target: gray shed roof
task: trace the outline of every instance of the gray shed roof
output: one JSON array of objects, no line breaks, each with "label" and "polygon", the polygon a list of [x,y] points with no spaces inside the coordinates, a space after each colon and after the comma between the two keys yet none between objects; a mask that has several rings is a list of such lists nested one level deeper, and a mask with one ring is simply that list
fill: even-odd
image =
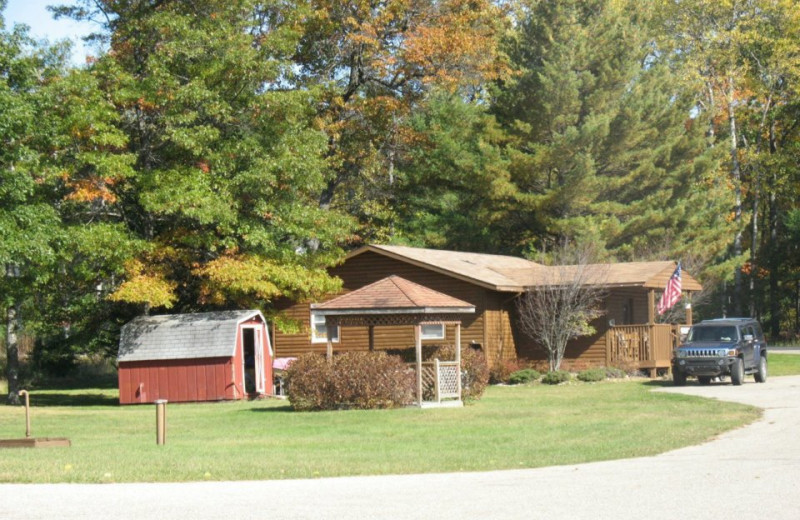
[{"label": "gray shed roof", "polygon": [[119,362],[136,361],[229,357],[234,355],[238,325],[255,317],[267,323],[259,310],[247,310],[243,311],[231,311],[153,316],[139,316],[122,327],[118,358]]}]

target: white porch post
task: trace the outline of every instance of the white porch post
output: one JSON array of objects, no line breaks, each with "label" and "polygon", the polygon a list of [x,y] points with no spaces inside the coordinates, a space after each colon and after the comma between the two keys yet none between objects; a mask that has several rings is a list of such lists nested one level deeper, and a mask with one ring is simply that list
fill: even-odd
[{"label": "white porch post", "polygon": [[462,398],[461,368],[461,323],[457,322],[455,328],[455,358],[457,366],[457,392],[459,402]]},{"label": "white porch post", "polygon": [[422,407],[422,364],[421,325],[417,323],[414,327],[415,342],[416,360],[417,390],[417,402],[419,407]]}]

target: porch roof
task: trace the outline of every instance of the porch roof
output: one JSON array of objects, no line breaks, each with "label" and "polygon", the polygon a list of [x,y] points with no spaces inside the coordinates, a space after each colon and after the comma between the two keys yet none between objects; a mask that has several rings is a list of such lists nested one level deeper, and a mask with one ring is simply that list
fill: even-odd
[{"label": "porch roof", "polygon": [[310,306],[317,314],[325,316],[373,315],[391,315],[404,314],[417,315],[475,313],[475,306],[469,303],[415,283],[398,276],[393,275],[323,303],[313,304]]}]

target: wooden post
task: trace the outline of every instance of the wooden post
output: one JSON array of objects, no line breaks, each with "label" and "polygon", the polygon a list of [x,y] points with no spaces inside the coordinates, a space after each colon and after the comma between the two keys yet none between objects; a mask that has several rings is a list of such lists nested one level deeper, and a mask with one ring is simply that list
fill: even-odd
[{"label": "wooden post", "polygon": [[29,394],[28,391],[23,389],[18,392],[20,396],[24,395],[25,416],[26,420],[26,430],[25,437],[30,439],[31,435],[30,408]]},{"label": "wooden post", "polygon": [[157,445],[164,445],[166,441],[166,405],[168,401],[165,399],[159,399],[154,401],[156,408],[156,441]]},{"label": "wooden post", "polygon": [[648,324],[655,324],[655,305],[656,307],[655,298],[655,289],[649,289],[648,294]]},{"label": "wooden post", "polygon": [[457,366],[457,393],[459,402],[462,398],[461,368],[461,323],[457,322],[455,330],[455,358]]},{"label": "wooden post", "polygon": [[417,402],[419,407],[422,407],[422,360],[421,329],[421,325],[417,324],[414,326],[416,361],[417,389]]},{"label": "wooden post", "polygon": [[369,351],[372,352],[374,351],[374,325],[369,325],[368,330],[369,347]]},{"label": "wooden post", "polygon": [[685,306],[685,311],[686,325],[690,326],[693,324],[693,320],[692,307],[691,303],[687,303]]}]

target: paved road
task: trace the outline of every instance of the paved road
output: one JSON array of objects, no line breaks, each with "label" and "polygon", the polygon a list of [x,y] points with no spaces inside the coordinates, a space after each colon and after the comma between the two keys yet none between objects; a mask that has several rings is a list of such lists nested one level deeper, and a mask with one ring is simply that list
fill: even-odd
[{"label": "paved road", "polygon": [[714,441],[652,457],[548,468],[478,473],[364,477],[285,481],[183,483],[179,484],[47,485],[0,485],[0,519],[103,519],[227,518],[244,519],[460,519],[666,519],[751,518],[796,520],[800,515],[800,376],[771,378],[766,384],[693,386],[658,390],[740,401],[765,408],[763,419],[749,426],[724,434]]}]

